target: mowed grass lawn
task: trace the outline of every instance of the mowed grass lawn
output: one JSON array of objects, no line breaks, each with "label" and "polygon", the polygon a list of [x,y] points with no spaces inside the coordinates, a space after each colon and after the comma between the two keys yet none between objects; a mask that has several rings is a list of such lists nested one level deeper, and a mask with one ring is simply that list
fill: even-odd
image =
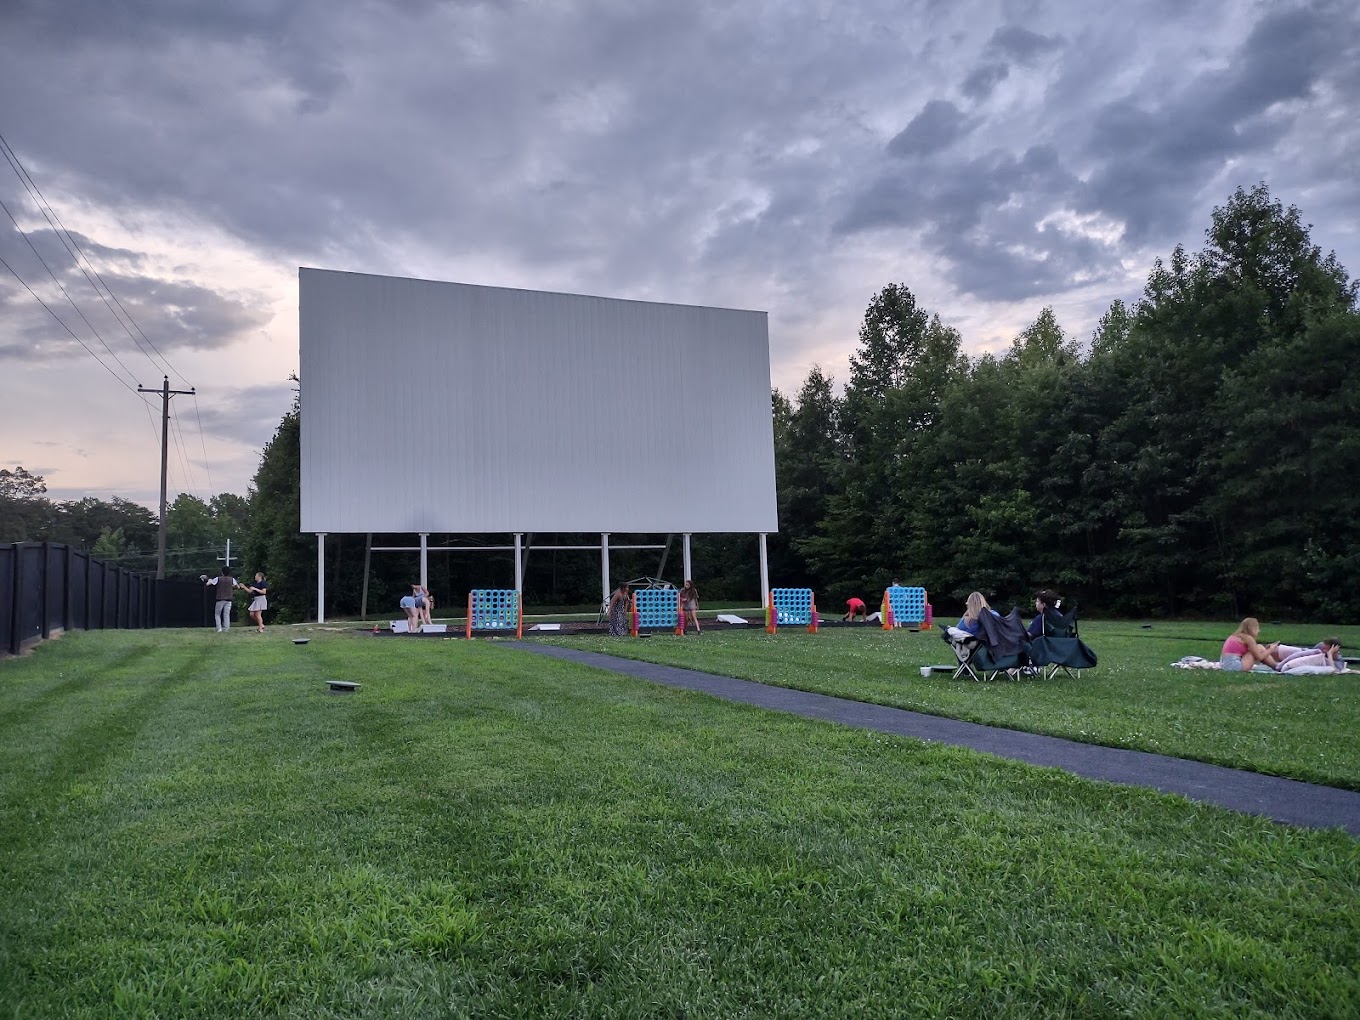
[{"label": "mowed grass lawn", "polygon": [[[967,752],[787,717],[479,642],[366,637],[318,631],[300,648],[279,628],[262,637],[241,629],[222,637],[202,630],[73,634],[0,666],[0,1009],[2,1017],[1344,1017],[1360,1004],[1360,843],[1337,832],[1302,831],[1145,791],[1106,785]],[[787,637],[777,646],[792,665],[825,648],[852,654],[855,636]],[[737,635],[686,652],[736,656]],[[328,678],[360,681],[357,695],[324,694]]]},{"label": "mowed grass lawn", "polygon": [[[1360,790],[1360,675],[1304,676],[1174,669],[1168,664],[1189,654],[1217,660],[1222,642],[1235,623],[1153,623],[1092,621],[1082,624],[1082,637],[1098,654],[1100,665],[1079,677],[978,683],[938,673],[923,679],[920,666],[952,662],[952,654],[935,630],[917,633],[872,627],[824,628],[816,635],[788,626],[772,637],[756,626],[749,631],[711,629],[697,638],[658,634],[646,639],[562,638],[555,643],[799,689],[1111,746],[1148,751]],[[1325,636],[1339,636],[1348,655],[1360,647],[1360,627],[1266,626],[1265,637],[1312,644]]]}]

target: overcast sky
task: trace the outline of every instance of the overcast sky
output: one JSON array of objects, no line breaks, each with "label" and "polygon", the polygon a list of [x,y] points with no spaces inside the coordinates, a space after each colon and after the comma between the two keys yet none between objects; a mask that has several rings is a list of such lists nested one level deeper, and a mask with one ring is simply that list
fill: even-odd
[{"label": "overcast sky", "polygon": [[[1198,251],[1213,207],[1260,180],[1313,224],[1314,241],[1360,273],[1360,5],[1345,2],[954,0],[438,2],[434,0],[0,0],[0,133],[93,268],[82,272],[11,165],[0,161],[0,222],[0,255],[61,321],[0,266],[0,468],[20,464],[45,477],[54,499],[120,496],[157,504],[160,400],[132,392],[162,379],[198,395],[175,397],[170,491],[245,493],[264,445],[292,400],[288,375],[297,369],[297,269],[300,265],[464,282],[769,311],[773,384],[793,393],[815,363],[842,382],[866,304],[886,283],[901,282],[962,333],[970,353],[1003,347],[1048,304],[1081,341],[1113,299],[1136,299],[1153,261],[1180,243]],[[96,270],[118,302],[102,300],[91,283]],[[117,324],[120,303],[136,326]]]}]

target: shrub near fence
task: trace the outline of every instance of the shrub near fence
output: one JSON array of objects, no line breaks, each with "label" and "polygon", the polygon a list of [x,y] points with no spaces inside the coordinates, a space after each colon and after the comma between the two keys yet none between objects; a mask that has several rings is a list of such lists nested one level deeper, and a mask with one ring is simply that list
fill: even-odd
[{"label": "shrub near fence", "polygon": [[0,544],[0,655],[16,654],[44,639],[67,630],[210,626],[211,612],[204,586],[196,582],[157,580],[151,575],[111,566],[78,549],[58,543],[23,542]]}]

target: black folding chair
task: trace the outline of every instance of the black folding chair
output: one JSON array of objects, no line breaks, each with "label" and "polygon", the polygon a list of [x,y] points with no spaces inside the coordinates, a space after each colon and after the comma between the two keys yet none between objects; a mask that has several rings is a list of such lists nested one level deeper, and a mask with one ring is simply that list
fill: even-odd
[{"label": "black folding chair", "polygon": [[951,631],[957,632],[957,628],[945,627],[940,631],[941,636],[956,657],[957,666],[950,679],[957,679],[965,675],[974,680],[981,680],[971,662],[981,645],[978,639],[970,635],[963,637],[951,635]]},{"label": "black folding chair", "polygon": [[1081,670],[1097,666],[1097,655],[1079,637],[1076,606],[1065,614],[1052,611],[1045,611],[1043,633],[1031,641],[1029,648],[1029,661],[1041,669],[1046,679],[1053,679],[1060,671],[1075,679],[1079,679]]}]

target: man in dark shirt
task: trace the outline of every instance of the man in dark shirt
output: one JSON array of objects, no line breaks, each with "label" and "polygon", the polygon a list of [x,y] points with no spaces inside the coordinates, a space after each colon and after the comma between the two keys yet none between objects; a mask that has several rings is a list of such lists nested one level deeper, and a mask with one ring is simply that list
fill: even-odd
[{"label": "man in dark shirt", "polygon": [[205,585],[214,587],[216,591],[214,618],[217,632],[223,632],[229,629],[234,590],[239,586],[237,579],[232,576],[229,566],[223,565],[220,575],[212,578],[202,575]]}]

